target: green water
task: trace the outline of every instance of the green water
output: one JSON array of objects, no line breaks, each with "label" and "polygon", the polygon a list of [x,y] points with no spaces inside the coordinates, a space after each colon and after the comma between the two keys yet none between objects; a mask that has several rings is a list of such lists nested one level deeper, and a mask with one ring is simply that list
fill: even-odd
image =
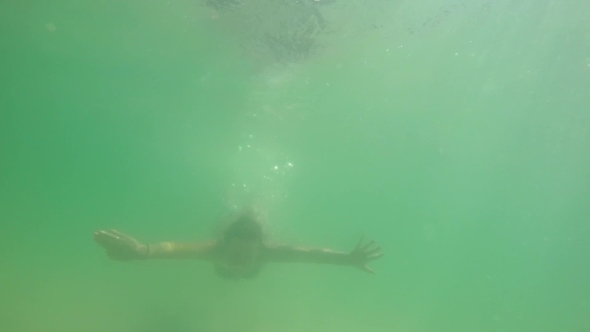
[{"label": "green water", "polygon": [[[282,19],[261,11],[259,20],[251,20],[253,12],[219,12],[196,1],[21,1],[0,2],[0,331],[188,332],[193,331],[342,331],[581,332],[590,330],[590,244],[590,30],[588,1],[516,1],[352,1],[320,7],[327,20],[327,30],[315,37],[323,45],[307,57],[277,64],[268,52],[246,42],[269,22]],[[380,243],[386,255],[372,264],[376,277],[343,266],[271,265],[255,280],[235,283],[216,278],[210,265],[192,261],[113,263],[92,240],[92,231],[113,227],[146,242],[207,239],[213,235],[223,214],[251,202],[264,210],[274,241],[350,250],[363,233]]]}]

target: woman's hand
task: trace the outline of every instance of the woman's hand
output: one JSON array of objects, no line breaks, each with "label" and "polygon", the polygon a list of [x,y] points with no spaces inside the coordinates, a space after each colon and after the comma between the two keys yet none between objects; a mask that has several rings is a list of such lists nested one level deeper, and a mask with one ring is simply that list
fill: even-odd
[{"label": "woman's hand", "polygon": [[372,241],[367,244],[363,244],[364,236],[359,242],[355,248],[349,255],[349,260],[351,265],[363,271],[373,274],[375,274],[374,270],[373,270],[367,266],[368,263],[379,258],[383,256],[383,254],[381,251],[381,247],[377,246],[376,245],[375,241]]},{"label": "woman's hand", "polygon": [[94,240],[105,249],[110,259],[121,261],[126,261],[143,259],[147,258],[148,251],[148,247],[131,237],[112,229],[110,230],[102,230],[94,233]]}]

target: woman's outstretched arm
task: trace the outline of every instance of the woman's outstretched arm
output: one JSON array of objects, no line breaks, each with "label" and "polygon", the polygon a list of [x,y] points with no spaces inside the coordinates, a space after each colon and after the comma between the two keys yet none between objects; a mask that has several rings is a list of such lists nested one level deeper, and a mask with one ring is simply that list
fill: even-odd
[{"label": "woman's outstretched arm", "polygon": [[105,249],[107,254],[111,259],[123,261],[150,259],[196,259],[209,260],[213,259],[215,253],[216,241],[196,242],[180,243],[182,242],[164,242],[152,244],[143,244],[131,237],[115,230],[102,230],[94,233],[94,240]]},{"label": "woman's outstretched arm", "polygon": [[374,274],[375,272],[367,266],[368,263],[383,256],[381,249],[373,240],[367,244],[363,244],[362,238],[352,252],[340,252],[328,249],[318,248],[309,248],[288,246],[284,245],[272,246],[267,246],[267,260],[270,262],[294,262],[339,265],[356,267],[366,272]]}]

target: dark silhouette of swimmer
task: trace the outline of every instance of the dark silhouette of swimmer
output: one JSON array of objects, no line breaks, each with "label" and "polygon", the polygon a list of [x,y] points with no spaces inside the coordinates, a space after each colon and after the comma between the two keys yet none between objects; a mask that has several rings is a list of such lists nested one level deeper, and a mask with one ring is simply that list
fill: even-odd
[{"label": "dark silhouette of swimmer", "polygon": [[383,256],[381,248],[372,241],[364,244],[362,238],[351,252],[342,252],[321,248],[309,248],[284,245],[274,245],[268,244],[261,224],[257,216],[252,210],[247,209],[235,215],[218,239],[201,242],[182,243],[178,242],[164,242],[152,244],[144,244],[129,236],[115,230],[101,230],[94,233],[94,240],[105,249],[108,256],[113,260],[124,261],[155,259],[194,259],[212,262],[219,277],[236,280],[254,278],[266,264],[275,262],[324,264],[354,267],[368,273],[376,273],[366,264]]}]

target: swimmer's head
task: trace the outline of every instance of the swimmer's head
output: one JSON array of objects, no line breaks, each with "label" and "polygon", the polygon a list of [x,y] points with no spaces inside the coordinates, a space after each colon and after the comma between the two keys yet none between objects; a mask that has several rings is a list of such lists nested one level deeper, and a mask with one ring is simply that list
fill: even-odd
[{"label": "swimmer's head", "polygon": [[243,268],[250,268],[256,263],[262,251],[265,237],[263,227],[256,213],[250,209],[245,209],[234,217],[233,221],[229,224],[222,234],[221,245],[221,252],[224,258],[224,262],[228,267]]},{"label": "swimmer's head", "polygon": [[262,225],[257,214],[251,209],[245,209],[234,217],[232,221],[226,228],[223,233],[223,238],[224,242],[227,242],[235,240],[241,240],[262,243],[264,240],[264,233]]}]

